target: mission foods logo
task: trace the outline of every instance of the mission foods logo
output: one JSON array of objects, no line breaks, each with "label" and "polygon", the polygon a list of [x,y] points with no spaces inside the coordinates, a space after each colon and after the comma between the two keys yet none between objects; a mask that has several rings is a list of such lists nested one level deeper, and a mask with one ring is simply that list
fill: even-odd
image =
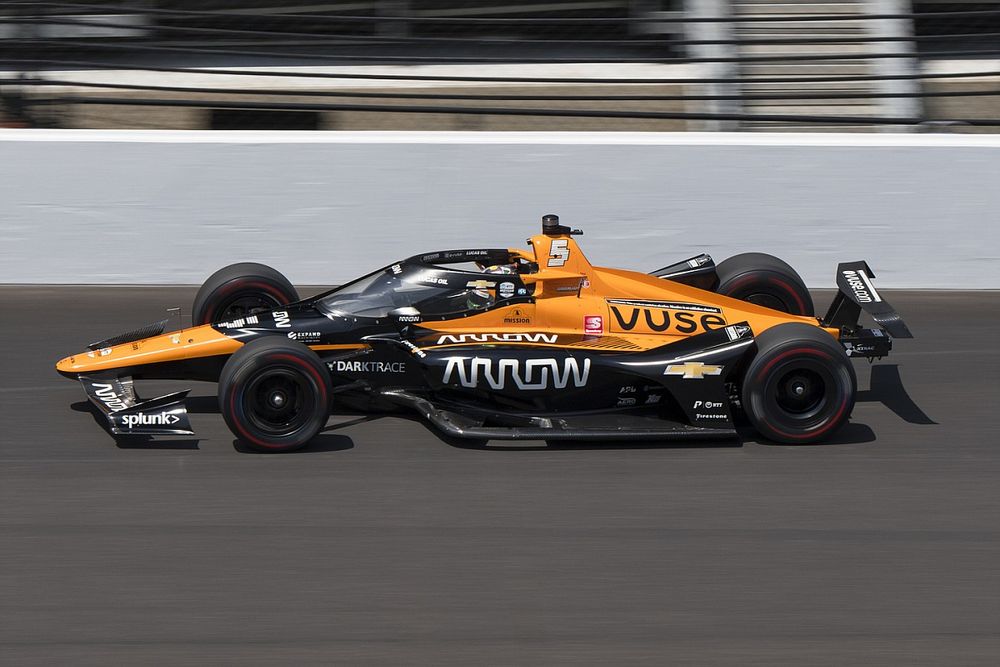
[{"label": "mission foods logo", "polygon": [[530,324],[531,320],[529,316],[523,312],[521,308],[514,308],[506,312],[502,323],[509,324]]},{"label": "mission foods logo", "polygon": [[727,323],[719,308],[696,304],[640,300],[610,299],[608,303],[612,313],[612,320],[609,324],[610,331],[619,333],[686,334],[701,333],[724,327]]}]

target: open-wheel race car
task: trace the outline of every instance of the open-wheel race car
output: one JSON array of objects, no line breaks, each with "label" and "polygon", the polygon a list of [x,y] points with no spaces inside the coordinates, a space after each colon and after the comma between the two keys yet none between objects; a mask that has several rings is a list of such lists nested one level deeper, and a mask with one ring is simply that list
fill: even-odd
[{"label": "open-wheel race car", "polygon": [[[872,284],[873,273],[864,261],[838,265],[838,292],[826,315],[817,319],[809,293],[796,272],[779,259],[758,253],[741,254],[717,265],[706,254],[648,273],[591,266],[573,237],[578,234],[549,214],[527,249],[466,249],[418,254],[304,301],[279,272],[260,264],[237,264],[218,271],[205,282],[194,301],[191,327],[165,333],[165,322],[103,340],[57,363],[60,374],[80,381],[116,436],[192,434],[182,392],[148,400],[139,399],[132,382],[137,379],[205,380],[218,382],[219,409],[238,440],[261,451],[285,451],[303,447],[324,428],[332,409],[365,412],[414,411],[447,436],[470,439],[613,440],[719,439],[737,435],[733,420],[742,414],[764,438],[783,443],[812,443],[828,437],[850,417],[857,391],[851,357],[880,358],[889,353],[893,338],[912,337],[905,324]],[[858,322],[864,310],[878,326],[867,329]]]}]

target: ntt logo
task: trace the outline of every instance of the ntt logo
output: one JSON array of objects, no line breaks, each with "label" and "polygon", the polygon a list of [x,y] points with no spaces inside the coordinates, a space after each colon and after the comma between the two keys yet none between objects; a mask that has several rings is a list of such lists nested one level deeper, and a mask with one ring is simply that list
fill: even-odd
[{"label": "ntt logo", "polygon": [[148,414],[140,412],[135,414],[122,415],[121,419],[124,425],[130,428],[141,425],[155,425],[160,426],[176,424],[180,421],[178,416],[167,413]]}]

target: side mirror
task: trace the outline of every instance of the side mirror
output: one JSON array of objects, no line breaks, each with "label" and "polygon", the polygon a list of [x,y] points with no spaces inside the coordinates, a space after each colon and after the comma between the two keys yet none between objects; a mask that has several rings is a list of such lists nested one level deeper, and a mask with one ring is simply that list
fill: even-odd
[{"label": "side mirror", "polygon": [[403,327],[421,322],[422,318],[420,312],[415,308],[411,306],[403,306],[392,310],[388,313],[388,317],[400,327]]}]

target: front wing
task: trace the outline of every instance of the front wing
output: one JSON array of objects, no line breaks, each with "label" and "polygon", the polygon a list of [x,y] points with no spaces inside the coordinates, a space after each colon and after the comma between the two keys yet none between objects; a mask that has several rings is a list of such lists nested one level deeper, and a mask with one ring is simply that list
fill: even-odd
[{"label": "front wing", "polygon": [[109,431],[115,436],[194,435],[183,400],[190,391],[178,392],[147,400],[140,399],[135,391],[131,377],[80,375],[79,379],[89,399],[107,419]]}]

